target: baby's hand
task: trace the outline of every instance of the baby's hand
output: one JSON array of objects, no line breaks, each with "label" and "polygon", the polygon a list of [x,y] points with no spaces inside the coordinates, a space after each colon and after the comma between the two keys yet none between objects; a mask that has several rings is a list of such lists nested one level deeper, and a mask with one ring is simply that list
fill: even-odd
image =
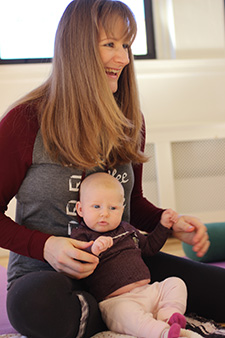
[{"label": "baby's hand", "polygon": [[92,253],[97,256],[99,256],[100,253],[106,250],[112,246],[113,244],[113,239],[111,237],[107,236],[99,236],[94,242],[91,248]]},{"label": "baby's hand", "polygon": [[162,213],[161,217],[161,221],[160,221],[162,225],[170,229],[173,225],[175,223],[178,221],[178,215],[179,217],[178,213],[171,209],[167,209]]}]

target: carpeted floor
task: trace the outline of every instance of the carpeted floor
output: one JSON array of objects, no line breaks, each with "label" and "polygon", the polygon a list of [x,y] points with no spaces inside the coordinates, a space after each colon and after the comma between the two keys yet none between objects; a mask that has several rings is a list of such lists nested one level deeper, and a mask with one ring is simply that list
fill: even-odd
[{"label": "carpeted floor", "polygon": [[1,338],[21,338],[23,337],[19,334],[2,334],[4,335],[0,335]]},{"label": "carpeted floor", "polygon": [[224,338],[225,336],[225,327],[214,322],[215,321],[210,321],[204,318],[200,317],[197,316],[193,314],[194,315],[190,315],[187,317],[187,324],[186,329],[191,330],[199,334],[203,337],[210,338]]},{"label": "carpeted floor", "polygon": [[[224,338],[225,336],[225,327],[221,326],[217,324],[212,321],[209,321],[203,318],[195,316],[196,315],[191,315],[185,318],[187,318],[187,325],[186,330],[182,330],[182,337],[187,337],[196,338],[200,337],[209,338]],[[109,332],[103,332],[96,335],[92,338],[134,338],[134,337],[118,334],[111,332],[107,331]],[[27,338],[25,337],[15,333],[13,334],[6,334],[0,335],[0,338]],[[189,330],[191,331],[186,331]]]}]

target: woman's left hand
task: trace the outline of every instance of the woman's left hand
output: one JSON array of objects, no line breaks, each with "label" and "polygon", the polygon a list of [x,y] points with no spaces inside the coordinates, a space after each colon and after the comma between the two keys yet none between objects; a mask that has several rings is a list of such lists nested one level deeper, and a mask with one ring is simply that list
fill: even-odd
[{"label": "woman's left hand", "polygon": [[173,236],[188,244],[193,246],[193,251],[197,253],[195,254],[199,257],[200,257],[204,256],[208,249],[210,245],[209,239],[206,226],[198,219],[196,217],[181,215],[178,220],[173,226]]}]

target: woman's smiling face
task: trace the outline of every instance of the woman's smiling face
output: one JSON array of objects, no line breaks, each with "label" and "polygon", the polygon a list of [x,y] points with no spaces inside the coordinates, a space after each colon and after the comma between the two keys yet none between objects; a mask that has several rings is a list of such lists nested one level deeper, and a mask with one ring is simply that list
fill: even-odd
[{"label": "woman's smiling face", "polygon": [[118,18],[114,27],[113,32],[107,35],[103,27],[100,24],[99,37],[99,46],[100,56],[102,60],[109,85],[113,93],[117,92],[118,86],[118,80],[124,67],[129,64],[130,60],[129,59],[129,53],[128,49],[130,45],[129,41],[125,41],[124,37],[121,37],[122,33],[124,30],[124,24],[122,19]]}]

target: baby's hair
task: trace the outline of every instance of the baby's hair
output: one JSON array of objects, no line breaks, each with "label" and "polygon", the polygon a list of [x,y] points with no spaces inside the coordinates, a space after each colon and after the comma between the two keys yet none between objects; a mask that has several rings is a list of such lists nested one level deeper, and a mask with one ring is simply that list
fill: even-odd
[{"label": "baby's hair", "polygon": [[123,199],[124,197],[124,189],[121,183],[114,177],[107,173],[103,172],[96,172],[98,173],[91,174],[86,177],[81,183],[79,193],[81,198],[81,196],[82,192],[86,192],[90,186],[90,184],[93,186],[100,187],[98,186],[103,186],[107,189],[116,189],[120,190],[121,196]]}]

